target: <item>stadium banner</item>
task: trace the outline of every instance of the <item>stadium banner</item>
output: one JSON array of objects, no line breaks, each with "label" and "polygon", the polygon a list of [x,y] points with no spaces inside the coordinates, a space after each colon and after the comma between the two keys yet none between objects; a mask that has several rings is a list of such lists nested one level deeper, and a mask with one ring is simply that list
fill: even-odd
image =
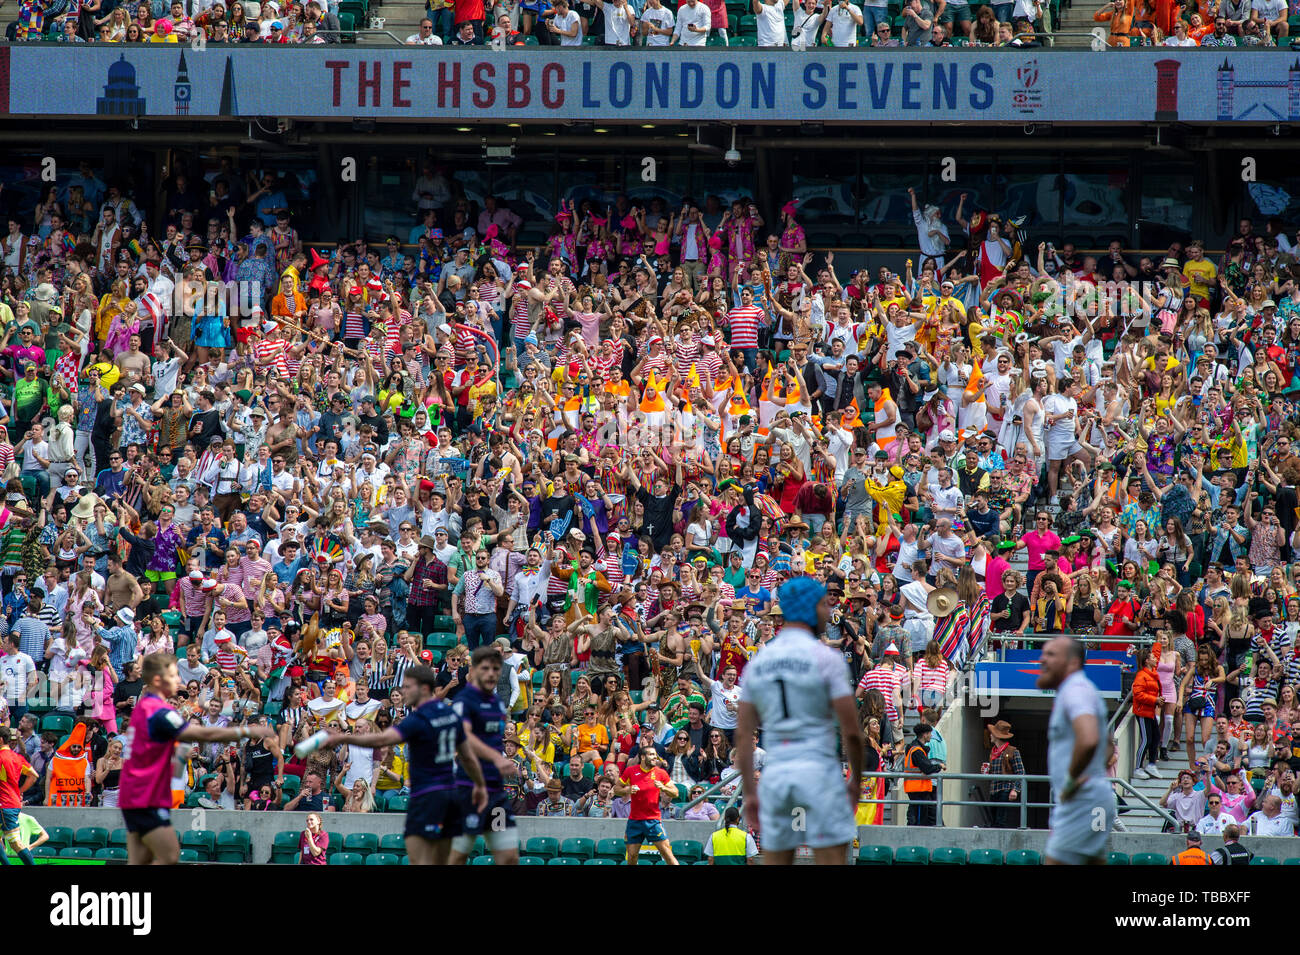
[{"label": "stadium banner", "polygon": [[[699,121],[893,123],[1287,123],[1300,121],[1300,57],[1288,51],[1163,49],[1098,52],[995,49],[935,50],[845,50],[668,49],[416,48],[374,49],[335,45],[285,48],[169,45],[82,47],[36,44],[0,47],[0,114],[123,119],[177,117],[381,118],[430,122],[589,121],[684,122]],[[1104,74],[1106,90],[1124,90],[1122,95],[1085,95],[1091,80]]]},{"label": "stadium banner", "polygon": [[[982,661],[976,664],[972,693],[978,698],[1007,697],[1052,697],[1055,691],[1038,689],[1037,682],[1040,672],[1038,662],[990,662]],[[1121,699],[1122,668],[1112,662],[1089,663],[1084,666],[1084,673],[1095,686],[1104,699]]]}]

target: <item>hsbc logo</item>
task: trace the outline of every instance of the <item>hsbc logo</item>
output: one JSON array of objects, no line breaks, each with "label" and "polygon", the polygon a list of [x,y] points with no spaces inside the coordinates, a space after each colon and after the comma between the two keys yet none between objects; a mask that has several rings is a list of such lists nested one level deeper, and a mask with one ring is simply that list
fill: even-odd
[{"label": "hsbc logo", "polygon": [[1038,63],[1036,59],[1026,62],[1015,70],[1017,84],[1012,96],[1013,109],[1022,114],[1032,115],[1041,111],[1045,105],[1043,92],[1039,84],[1041,76]]}]

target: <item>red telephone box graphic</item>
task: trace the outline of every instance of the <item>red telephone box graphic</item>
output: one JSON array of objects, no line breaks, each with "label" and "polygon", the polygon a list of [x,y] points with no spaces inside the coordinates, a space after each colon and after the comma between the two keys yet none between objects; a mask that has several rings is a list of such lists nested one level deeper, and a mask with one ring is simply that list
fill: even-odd
[{"label": "red telephone box graphic", "polygon": [[1181,65],[1180,61],[1173,59],[1162,59],[1153,63],[1157,71],[1156,90],[1156,107],[1154,117],[1155,121],[1176,121],[1178,117],[1178,72]]}]

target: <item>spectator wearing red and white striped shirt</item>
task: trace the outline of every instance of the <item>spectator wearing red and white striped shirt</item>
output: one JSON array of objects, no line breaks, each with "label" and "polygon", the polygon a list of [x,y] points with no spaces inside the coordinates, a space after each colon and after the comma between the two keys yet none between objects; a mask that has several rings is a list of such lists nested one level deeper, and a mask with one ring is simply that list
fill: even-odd
[{"label": "spectator wearing red and white striped shirt", "polygon": [[898,648],[891,644],[880,664],[865,673],[859,682],[857,695],[862,698],[870,689],[876,689],[884,696],[887,719],[892,723],[897,724],[901,723],[901,688],[908,677],[908,671],[899,662]]},{"label": "spectator wearing red and white striped shirt", "polygon": [[699,339],[689,325],[681,325],[676,336],[672,340],[672,352],[673,362],[678,375],[682,380],[686,380],[692,364],[700,358],[702,351]]},{"label": "spectator wearing red and white striped shirt", "polygon": [[758,332],[766,317],[764,311],[754,304],[753,292],[748,286],[741,290],[741,304],[728,312],[726,322],[729,329],[730,346],[743,352],[746,369],[752,373],[756,369],[758,344]]}]

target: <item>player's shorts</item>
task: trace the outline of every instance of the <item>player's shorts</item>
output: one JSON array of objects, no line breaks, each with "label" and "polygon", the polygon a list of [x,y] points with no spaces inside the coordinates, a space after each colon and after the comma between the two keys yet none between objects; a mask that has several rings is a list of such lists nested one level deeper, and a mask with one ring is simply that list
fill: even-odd
[{"label": "player's shorts", "polygon": [[124,825],[128,832],[143,836],[158,828],[171,825],[170,809],[148,808],[150,809],[121,809]]},{"label": "player's shorts", "polygon": [[[21,812],[21,808],[0,808],[0,832],[7,833],[16,832],[19,828],[19,816]],[[0,851],[5,851],[1,847]]]},{"label": "player's shorts", "polygon": [[1044,850],[1046,855],[1064,864],[1081,865],[1104,854],[1108,838],[1116,816],[1116,799],[1109,784],[1101,782],[1083,787],[1069,802],[1055,805],[1051,811],[1049,823],[1051,830]]},{"label": "player's shorts", "polygon": [[178,574],[174,571],[165,571],[145,570],[145,578],[156,583],[163,581],[177,579]]},{"label": "player's shorts", "polygon": [[482,814],[476,811],[472,803],[472,789],[468,787],[458,787],[456,794],[461,814],[461,833],[470,836],[477,836],[489,831],[500,831],[517,828],[515,818],[510,809],[509,800],[503,791],[489,789],[488,803]]},{"label": "player's shorts", "polygon": [[660,820],[633,820],[629,819],[626,826],[625,841],[628,845],[656,844],[667,840],[666,835]]},{"label": "player's shorts", "polygon": [[438,840],[453,837],[461,833],[462,805],[455,789],[443,789],[410,796],[405,822],[404,835],[417,837],[429,840]]},{"label": "player's shorts", "polygon": [[803,845],[816,849],[849,843],[855,838],[857,831],[854,808],[849,802],[842,769],[838,761],[801,760],[772,767],[770,758],[759,780],[760,834],[763,848],[778,851],[791,851]]}]

